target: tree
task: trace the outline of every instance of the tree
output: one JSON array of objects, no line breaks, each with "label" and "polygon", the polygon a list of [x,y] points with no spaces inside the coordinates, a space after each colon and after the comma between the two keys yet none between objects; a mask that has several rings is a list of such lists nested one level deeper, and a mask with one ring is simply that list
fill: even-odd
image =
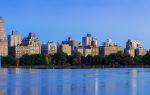
[{"label": "tree", "polygon": [[51,65],[52,61],[51,55],[46,55],[44,56],[45,60],[45,64],[47,65]]},{"label": "tree", "polygon": [[15,62],[17,67],[20,65],[20,60],[18,59],[17,58]]},{"label": "tree", "polygon": [[134,63],[134,62],[133,58],[129,55],[123,54],[120,52],[112,54],[111,53],[108,57],[108,63],[111,65],[133,65]]},{"label": "tree", "polygon": [[7,65],[8,66],[14,66],[15,64],[15,58],[11,56],[3,56],[1,62],[2,60],[2,66],[6,65],[5,66]]},{"label": "tree", "polygon": [[32,59],[31,55],[26,54],[24,55],[20,58],[20,65],[33,65],[34,63],[33,59]]},{"label": "tree", "polygon": [[140,64],[138,65],[142,64],[142,56],[136,56],[132,59],[134,59],[135,64]]},{"label": "tree", "polygon": [[100,55],[95,55],[93,58],[93,64],[96,65],[102,65],[106,64],[105,59],[105,57]]},{"label": "tree", "polygon": [[150,65],[150,53],[147,53],[147,54],[143,56],[142,61],[144,65]]},{"label": "tree", "polygon": [[89,65],[94,65],[93,62],[93,56],[92,55],[88,55],[87,57],[86,55],[86,64]]},{"label": "tree", "polygon": [[55,53],[52,59],[53,64],[58,65],[62,65],[66,63],[67,59],[67,57],[68,57],[66,53],[60,52],[56,53]]},{"label": "tree", "polygon": [[80,52],[77,52],[75,53],[71,56],[69,57],[69,61],[71,65],[81,65],[82,61],[81,59],[82,55]]},{"label": "tree", "polygon": [[86,63],[86,57],[85,56],[81,56],[81,63],[84,64]]}]

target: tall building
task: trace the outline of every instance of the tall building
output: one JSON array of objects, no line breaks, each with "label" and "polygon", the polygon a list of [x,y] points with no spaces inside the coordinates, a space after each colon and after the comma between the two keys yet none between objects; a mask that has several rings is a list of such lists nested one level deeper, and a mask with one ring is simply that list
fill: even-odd
[{"label": "tall building", "polygon": [[67,44],[71,46],[71,53],[73,54],[75,52],[76,48],[78,48],[80,44],[78,41],[74,40],[72,40],[72,37],[67,37],[69,38],[65,40],[67,41],[62,41],[62,44]]},{"label": "tall building", "polygon": [[0,39],[3,39],[4,37],[4,22],[1,16],[0,17]]},{"label": "tall building", "polygon": [[136,40],[131,40],[129,39],[126,43],[126,48],[128,49],[132,49],[130,48],[136,49],[140,47],[140,42]]},{"label": "tall building", "polygon": [[131,56],[132,57],[136,56],[135,55],[135,49],[133,48],[126,48],[125,50],[125,54],[127,54]]},{"label": "tall building", "polygon": [[135,51],[135,55],[138,56],[143,56],[147,54],[147,50],[141,47],[139,49],[138,47]]},{"label": "tall building", "polygon": [[99,55],[99,47],[90,46],[92,47],[90,47],[91,49],[91,54],[92,56]]},{"label": "tall building", "polygon": [[82,37],[82,45],[84,46],[88,46],[92,45],[93,42],[97,47],[97,38],[92,36],[91,34],[87,34],[86,37]]},{"label": "tall building", "polygon": [[141,46],[139,41],[135,40],[130,40],[130,39],[126,42],[126,46],[125,53],[128,54],[133,57],[136,56],[142,56],[146,54],[147,52],[148,51]]},{"label": "tall building", "polygon": [[90,46],[79,46],[76,50],[76,52],[80,52],[83,56],[92,55],[92,56],[99,55],[99,48],[98,47]]},{"label": "tall building", "polygon": [[35,54],[40,54],[41,52],[41,46],[39,41],[35,34],[36,33],[30,32],[27,38],[26,36],[22,41],[20,45],[15,46],[11,48],[11,55],[15,56],[17,58],[21,57],[21,56],[26,54],[30,55]]},{"label": "tall building", "polygon": [[124,48],[123,48],[117,45],[119,44],[112,42],[111,38],[110,40],[109,38],[106,43],[105,41],[103,44],[104,45],[100,47],[100,54],[103,55],[109,55],[115,53],[120,52],[124,53]]},{"label": "tall building", "polygon": [[0,17],[0,55],[3,56],[7,56],[8,54],[8,45],[7,40],[4,34],[4,22],[1,16]]},{"label": "tall building", "polygon": [[76,51],[76,52],[80,52],[82,55],[86,57],[88,55],[92,55],[91,52],[92,54],[91,49],[89,46],[79,46]]},{"label": "tall building", "polygon": [[76,52],[80,52],[83,56],[92,55],[92,56],[99,55],[99,47],[97,47],[97,40],[95,36],[94,38],[91,34],[87,34],[86,37],[82,37],[82,46],[78,46],[80,47],[76,48]]},{"label": "tall building", "polygon": [[57,53],[57,44],[53,42],[49,42],[51,41],[47,42],[46,44],[42,44],[41,49],[41,53],[44,54],[52,54],[52,55],[56,53]]},{"label": "tall building", "polygon": [[14,31],[12,31],[12,34],[7,36],[8,40],[8,47],[13,47],[18,45],[21,44],[21,40],[22,40],[20,35],[16,34],[18,33]]},{"label": "tall building", "polygon": [[58,52],[63,52],[67,54],[67,55],[71,55],[71,46],[67,44],[60,44],[62,45],[58,45]]}]

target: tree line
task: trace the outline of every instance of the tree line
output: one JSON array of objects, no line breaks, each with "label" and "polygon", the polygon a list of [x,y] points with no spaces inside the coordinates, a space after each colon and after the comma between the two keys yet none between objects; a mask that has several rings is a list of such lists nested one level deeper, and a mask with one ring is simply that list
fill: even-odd
[{"label": "tree line", "polygon": [[53,55],[46,55],[38,54],[28,55],[24,55],[20,58],[18,59],[14,58],[16,57],[10,56],[1,57],[1,61],[2,66],[28,66],[45,65],[78,65],[119,65],[123,66],[132,65],[150,65],[150,53],[145,54],[147,55],[142,56],[138,56],[132,57],[129,55],[123,54],[120,52],[113,54],[107,55],[109,56],[95,55],[96,56],[89,55],[85,57],[84,56],[83,57],[81,53],[77,52],[72,55],[68,56],[68,55],[62,52],[58,52]]}]

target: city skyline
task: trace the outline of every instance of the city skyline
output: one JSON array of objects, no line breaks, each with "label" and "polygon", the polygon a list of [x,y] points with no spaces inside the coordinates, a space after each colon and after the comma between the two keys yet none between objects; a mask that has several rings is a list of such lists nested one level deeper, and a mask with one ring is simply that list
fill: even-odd
[{"label": "city skyline", "polygon": [[88,0],[89,1],[81,0],[67,0],[63,1],[57,0],[54,1],[50,0],[51,1],[31,0],[21,1],[17,0],[11,1],[3,0],[0,5],[1,17],[2,15],[5,23],[5,33],[10,35],[12,30],[16,30],[20,35],[25,36],[30,32],[35,32],[41,42],[53,41],[60,42],[66,39],[66,37],[70,36],[74,39],[81,41],[81,37],[88,33],[89,33],[97,37],[99,45],[107,39],[110,38],[114,41],[118,43],[125,48],[125,42],[129,39],[135,39],[141,41],[143,48],[150,49],[149,43],[150,39],[148,39],[150,30],[149,26],[150,22],[149,19],[150,15],[148,12],[150,9],[149,5],[150,1],[146,0],[128,0],[124,1],[114,0],[106,0],[108,1],[100,0],[102,1],[96,0],[92,1]]},{"label": "city skyline", "polygon": [[[67,40],[67,37],[71,37],[72,40],[72,37],[74,41],[75,40],[79,41],[79,43],[83,44],[82,39],[84,37],[82,37],[78,39],[74,39],[72,35],[67,36],[65,39],[58,41],[53,40],[49,40],[42,42],[39,36],[38,38],[41,44],[46,44],[44,43],[50,42],[61,43],[59,44],[64,43],[62,42]],[[19,34],[21,33],[17,32],[19,31],[13,30],[9,33],[11,34],[8,34],[4,33],[5,36],[8,40],[7,36],[11,36],[9,35],[12,34],[14,32],[15,32],[20,36],[22,37],[20,38],[24,39],[26,36],[27,35],[23,36]],[[110,38],[106,38],[108,39],[103,40],[105,41],[97,42],[97,46],[103,46],[103,43],[107,40],[114,40]],[[116,44],[118,44],[123,47],[126,48],[126,45],[125,47],[126,43],[125,45],[120,45],[117,41]],[[128,39],[126,40],[125,44],[127,41],[128,40],[137,40],[135,39]],[[99,41],[96,36],[92,34],[98,41]],[[91,35],[91,34],[87,33],[83,36],[87,35]],[[26,33],[30,33],[32,32],[28,32]],[[0,17],[3,18],[1,15]],[[35,33],[34,31],[33,33]],[[4,26],[4,28],[5,28],[5,27]],[[5,32],[5,31],[4,30],[4,32]],[[145,47],[144,46],[144,48],[145,48]],[[149,49],[148,48],[148,50],[149,50]]]},{"label": "city skyline", "polygon": [[[50,41],[50,40],[43,42],[42,43],[39,39],[39,41],[41,45],[46,43],[53,42],[57,43],[58,44],[65,44],[64,42],[67,41],[71,40],[74,41],[78,41],[80,45],[85,46],[91,46],[92,43],[90,42],[94,41],[95,42],[95,46],[99,46],[97,47],[102,46],[104,46],[105,41],[104,41],[100,44],[98,44],[97,40],[98,41],[96,36],[93,35],[93,36],[89,33],[87,33],[85,37],[84,35],[82,38],[82,41],[76,39],[72,39],[72,36],[68,36],[68,39],[66,36],[66,40],[63,40],[59,42],[57,42],[53,40]],[[3,37],[5,37],[7,40],[8,38],[8,48],[10,43],[11,44],[12,44],[15,46],[19,45],[20,44],[21,44],[21,43],[24,39],[26,39],[26,38],[24,35],[23,37],[14,30],[13,29],[11,35],[9,34],[2,33],[5,32],[2,28],[1,30],[3,30],[1,32]],[[16,35],[17,36],[18,34],[19,38],[17,37],[11,38],[13,39],[11,43],[9,41],[10,40],[11,42],[10,36],[13,35],[11,36],[15,35],[14,36]],[[130,40],[134,41],[138,41],[139,40],[132,39],[128,39],[128,42]],[[0,18],[3,22],[4,25],[3,17],[1,15]],[[108,43],[110,41],[111,43],[112,39],[107,39]],[[33,32],[29,32],[29,34],[34,34],[35,36],[35,33]],[[120,45],[121,47],[126,48],[128,47],[124,47]],[[141,44],[139,41],[139,46]],[[118,43],[114,43],[117,45],[118,45]],[[8,36],[6,37],[5,36],[6,34]],[[17,42],[13,42],[15,41],[19,41]],[[144,48],[143,45],[142,48]],[[69,43],[66,43],[66,45],[67,44]],[[19,42],[20,42],[20,43],[17,43]],[[14,45],[15,43],[16,45]],[[4,29],[4,26],[3,27]]]}]

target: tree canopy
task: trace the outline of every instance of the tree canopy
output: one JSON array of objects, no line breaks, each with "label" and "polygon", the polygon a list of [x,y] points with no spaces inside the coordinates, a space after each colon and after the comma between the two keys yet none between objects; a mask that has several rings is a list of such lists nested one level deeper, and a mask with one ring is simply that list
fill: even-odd
[{"label": "tree canopy", "polygon": [[45,55],[39,54],[27,55],[27,54],[22,56],[21,58],[17,59],[11,56],[8,56],[2,57],[2,66],[17,66],[19,65],[24,66],[28,65],[26,66],[44,65],[124,65],[150,65],[150,53],[148,53],[144,56],[138,56],[132,57],[129,55],[123,54],[119,52],[117,53],[111,54],[107,56],[99,55],[94,55],[96,56],[89,55],[85,57],[86,56],[82,56],[82,54],[78,52],[75,53],[69,56],[65,53],[61,52],[59,52],[52,55]]}]

